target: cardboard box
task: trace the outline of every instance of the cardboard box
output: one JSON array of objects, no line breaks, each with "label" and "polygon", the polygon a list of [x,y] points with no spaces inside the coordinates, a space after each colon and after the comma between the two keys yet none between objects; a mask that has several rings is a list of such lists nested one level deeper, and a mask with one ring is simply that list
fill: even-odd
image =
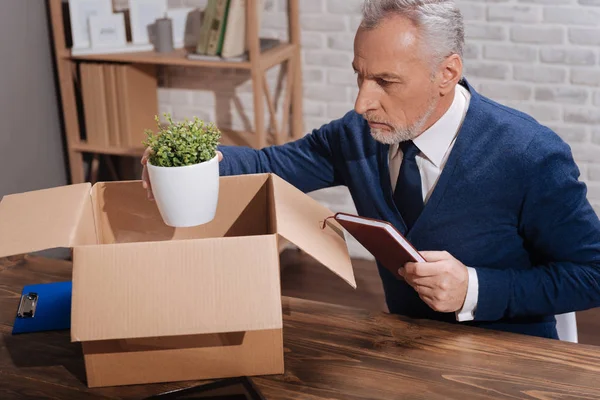
[{"label": "cardboard box", "polygon": [[73,247],[73,283],[71,339],[82,344],[89,387],[93,387],[284,373],[284,365],[278,241],[281,236],[295,244],[354,287],[356,284],[342,229],[334,223],[323,230],[320,223],[333,213],[280,178],[271,174],[221,177],[218,209],[215,219],[206,225],[192,228],[174,229],[164,224],[154,202],[148,201],[140,181],[72,185],[6,196],[0,202],[0,257],[59,247]]}]

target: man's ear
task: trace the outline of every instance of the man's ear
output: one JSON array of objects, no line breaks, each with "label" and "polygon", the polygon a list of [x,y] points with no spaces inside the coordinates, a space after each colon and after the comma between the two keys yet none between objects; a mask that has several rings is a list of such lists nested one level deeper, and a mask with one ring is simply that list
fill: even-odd
[{"label": "man's ear", "polygon": [[463,67],[462,61],[459,55],[453,54],[446,58],[440,67],[441,77],[439,86],[440,94],[444,96],[451,92],[462,77]]}]

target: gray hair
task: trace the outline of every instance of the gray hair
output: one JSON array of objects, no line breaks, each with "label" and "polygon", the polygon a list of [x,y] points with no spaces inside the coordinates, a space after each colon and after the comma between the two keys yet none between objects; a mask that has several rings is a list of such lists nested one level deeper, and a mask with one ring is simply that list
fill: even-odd
[{"label": "gray hair", "polygon": [[360,27],[371,29],[375,27],[385,18],[393,14],[401,15],[407,18],[418,28],[423,39],[426,49],[433,58],[432,62],[437,66],[443,59],[452,54],[458,54],[462,59],[464,43],[464,25],[462,15],[454,0],[365,0],[362,9],[363,19]]}]

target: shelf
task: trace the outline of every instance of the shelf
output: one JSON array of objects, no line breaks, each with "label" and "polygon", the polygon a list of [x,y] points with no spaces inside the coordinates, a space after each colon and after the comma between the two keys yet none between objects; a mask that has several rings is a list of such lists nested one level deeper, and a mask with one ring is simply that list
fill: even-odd
[{"label": "shelf", "polygon": [[143,155],[144,147],[136,148],[109,147],[88,144],[85,142],[80,142],[80,143],[72,145],[73,150],[83,153],[88,153],[101,154],[121,156],[139,156]]},{"label": "shelf", "polygon": [[[142,64],[156,66],[203,67],[207,68],[248,70],[252,84],[252,103],[253,125],[244,128],[253,132],[236,131],[220,128],[223,135],[221,141],[223,145],[246,146],[257,149],[298,139],[304,135],[303,120],[303,96],[301,55],[300,0],[286,0],[289,42],[277,44],[269,49],[274,42],[266,42],[260,36],[260,15],[258,8],[263,3],[256,0],[247,0],[245,9],[246,29],[250,59],[239,62],[219,59],[207,60],[191,60],[187,58],[188,49],[177,49],[169,53],[156,53],[150,46],[143,49],[134,47],[117,50],[108,50],[103,54],[88,49],[92,54],[73,53],[68,40],[69,15],[65,0],[45,0],[48,4],[51,31],[61,103],[71,183],[86,182],[88,171],[92,180],[96,179],[99,166],[99,154],[140,158],[144,151],[141,143],[123,141],[140,147],[127,147],[91,144],[82,139],[82,133],[86,131],[86,122],[94,127],[98,122],[85,120],[85,109],[92,110],[103,102],[100,88],[90,89],[98,81],[89,79],[89,68],[78,68],[85,66],[107,68],[108,72],[104,87],[114,98],[116,86],[118,92],[127,85],[115,86],[118,80],[123,81],[123,77],[109,72],[125,65],[138,67]],[[267,77],[267,70],[279,65],[286,74],[285,87],[275,89],[283,96],[282,115],[279,115]],[[117,102],[117,108],[111,107],[113,121],[115,112],[132,113],[137,110],[123,104],[148,109],[137,103]],[[87,81],[86,90],[99,96],[86,96],[85,106],[83,98],[83,81]],[[85,165],[85,154],[95,155],[88,170]],[[146,84],[141,82],[128,80],[143,89]],[[106,137],[91,143],[109,143]],[[85,69],[87,79],[81,79],[81,73]],[[152,77],[157,79],[161,72],[157,71]],[[117,96],[127,97],[125,93],[117,93]]]},{"label": "shelf", "polygon": [[[251,61],[245,61],[240,62],[232,61],[219,61],[197,60],[190,60],[186,58],[187,51],[184,49],[177,49],[170,53],[158,53],[154,51],[119,53],[80,55],[72,56],[68,51],[63,53],[63,57],[73,60],[84,61],[94,61],[115,62],[136,63],[160,65],[182,66],[193,67],[214,67],[238,69],[251,69]],[[260,63],[263,68],[269,68],[285,60],[289,59],[293,56],[297,45],[288,43],[282,43],[271,49],[264,51],[260,57]]]}]

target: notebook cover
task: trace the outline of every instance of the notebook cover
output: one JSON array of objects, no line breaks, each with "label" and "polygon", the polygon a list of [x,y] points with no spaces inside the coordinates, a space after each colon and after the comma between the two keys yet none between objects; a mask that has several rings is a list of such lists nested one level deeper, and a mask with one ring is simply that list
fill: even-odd
[{"label": "notebook cover", "polygon": [[13,327],[12,334],[46,331],[63,330],[70,329],[72,282],[62,282],[43,284],[38,284],[25,286],[22,291],[22,296],[31,293],[36,293],[38,297],[34,316],[29,318],[16,316]]},{"label": "notebook cover", "polygon": [[398,269],[403,266],[406,262],[417,262],[423,260],[417,260],[402,243],[398,242],[384,227],[372,226],[363,223],[347,221],[337,218],[342,215],[348,215],[365,221],[374,221],[386,225],[395,231],[398,235],[406,240],[408,246],[412,247],[415,252],[419,253],[394,226],[388,222],[344,213],[337,213],[334,217],[339,224],[360,243],[387,269],[395,275],[398,279],[402,279],[398,273]]}]

